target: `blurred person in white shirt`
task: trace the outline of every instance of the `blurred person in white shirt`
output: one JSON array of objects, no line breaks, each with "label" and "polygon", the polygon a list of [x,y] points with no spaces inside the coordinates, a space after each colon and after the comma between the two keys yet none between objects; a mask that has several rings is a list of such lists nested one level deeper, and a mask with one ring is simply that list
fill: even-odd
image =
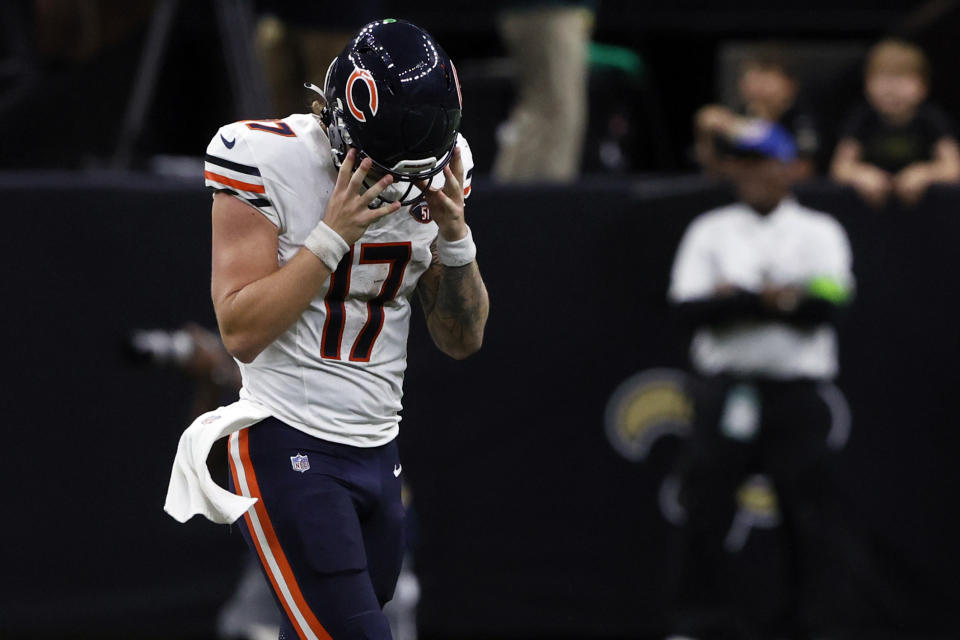
[{"label": "blurred person in white shirt", "polygon": [[861,623],[849,564],[856,552],[843,521],[835,481],[836,452],[847,436],[842,396],[832,383],[838,371],[836,324],[854,291],[851,249],[844,229],[831,215],[802,206],[791,195],[792,185],[804,174],[791,135],[777,124],[757,121],[719,145],[719,167],[736,189],[738,202],[702,214],[692,222],[678,246],[668,297],[694,331],[690,353],[693,367],[699,375],[697,413],[692,437],[680,465],[680,501],[688,516],[685,528],[686,554],[679,590],[677,632],[698,639],[765,639],[772,632],[749,623],[731,609],[736,592],[726,580],[733,558],[723,549],[739,486],[752,473],[770,476],[778,498],[794,574],[787,590],[786,632],[797,638],[849,638],[848,631]]}]

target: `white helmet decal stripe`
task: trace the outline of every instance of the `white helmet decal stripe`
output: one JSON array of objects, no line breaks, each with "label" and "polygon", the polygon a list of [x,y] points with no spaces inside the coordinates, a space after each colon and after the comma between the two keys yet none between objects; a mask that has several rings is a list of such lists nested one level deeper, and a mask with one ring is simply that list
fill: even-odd
[{"label": "white helmet decal stripe", "polygon": [[369,96],[369,105],[372,116],[377,114],[378,106],[378,91],[374,80],[369,71],[359,68],[355,68],[348,79],[345,92],[347,105],[350,112],[357,121],[366,122],[366,117],[363,111],[355,104],[353,96],[353,87],[356,81],[361,80],[367,85]]}]

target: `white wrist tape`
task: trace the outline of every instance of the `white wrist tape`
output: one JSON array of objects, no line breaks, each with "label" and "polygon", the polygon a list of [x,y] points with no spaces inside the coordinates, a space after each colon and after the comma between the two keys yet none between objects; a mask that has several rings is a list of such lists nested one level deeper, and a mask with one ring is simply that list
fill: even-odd
[{"label": "white wrist tape", "polygon": [[459,267],[469,264],[475,260],[477,251],[472,237],[472,233],[469,227],[467,227],[467,233],[465,237],[455,241],[445,241],[441,234],[438,238],[437,248],[440,262],[445,266],[452,267]]},{"label": "white wrist tape", "polygon": [[344,255],[351,249],[346,242],[339,234],[321,220],[307,237],[304,242],[304,246],[319,258],[328,269],[333,273]]}]

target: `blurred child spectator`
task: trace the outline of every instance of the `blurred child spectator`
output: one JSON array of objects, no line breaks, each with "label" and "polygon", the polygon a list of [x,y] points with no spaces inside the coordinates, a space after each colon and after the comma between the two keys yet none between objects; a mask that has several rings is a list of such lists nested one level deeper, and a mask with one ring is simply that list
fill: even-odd
[{"label": "blurred child spectator", "polygon": [[725,145],[755,118],[778,124],[790,134],[796,146],[801,177],[810,177],[815,171],[815,161],[821,139],[814,118],[798,101],[799,87],[798,82],[777,50],[769,48],[757,52],[742,63],[738,80],[738,91],[741,104],[735,110],[715,103],[701,108],[695,116],[696,150],[697,161],[710,173],[718,173],[718,142]]},{"label": "blurred child spectator", "polygon": [[867,55],[865,78],[866,102],[853,110],[843,127],[831,166],[831,176],[839,182],[852,185],[866,201],[876,206],[883,206],[892,192],[908,206],[917,203],[931,184],[960,181],[960,151],[952,124],[944,113],[927,101],[929,86],[929,66],[925,55],[917,46],[895,39],[880,41]]}]

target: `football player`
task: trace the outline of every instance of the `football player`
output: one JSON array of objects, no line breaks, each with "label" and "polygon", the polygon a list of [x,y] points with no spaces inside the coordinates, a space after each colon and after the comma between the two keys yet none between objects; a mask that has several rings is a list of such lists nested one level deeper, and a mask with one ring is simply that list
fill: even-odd
[{"label": "football player", "polygon": [[241,121],[221,127],[206,149],[205,183],[213,189],[212,296],[224,345],[239,362],[243,378],[242,399],[263,407],[270,416],[229,436],[232,489],[259,501],[243,515],[244,538],[259,559],[286,618],[280,638],[390,638],[382,607],[392,597],[403,554],[403,508],[400,497],[402,467],[396,447],[412,294],[418,292],[431,336],[442,351],[459,360],[479,350],[488,313],[488,296],[475,259],[476,249],[464,216],[464,200],[469,193],[472,162],[468,143],[459,134],[462,100],[454,63],[427,32],[405,21],[388,19],[366,24],[329,67],[322,89],[308,84],[318,94],[312,112],[270,121]]}]

